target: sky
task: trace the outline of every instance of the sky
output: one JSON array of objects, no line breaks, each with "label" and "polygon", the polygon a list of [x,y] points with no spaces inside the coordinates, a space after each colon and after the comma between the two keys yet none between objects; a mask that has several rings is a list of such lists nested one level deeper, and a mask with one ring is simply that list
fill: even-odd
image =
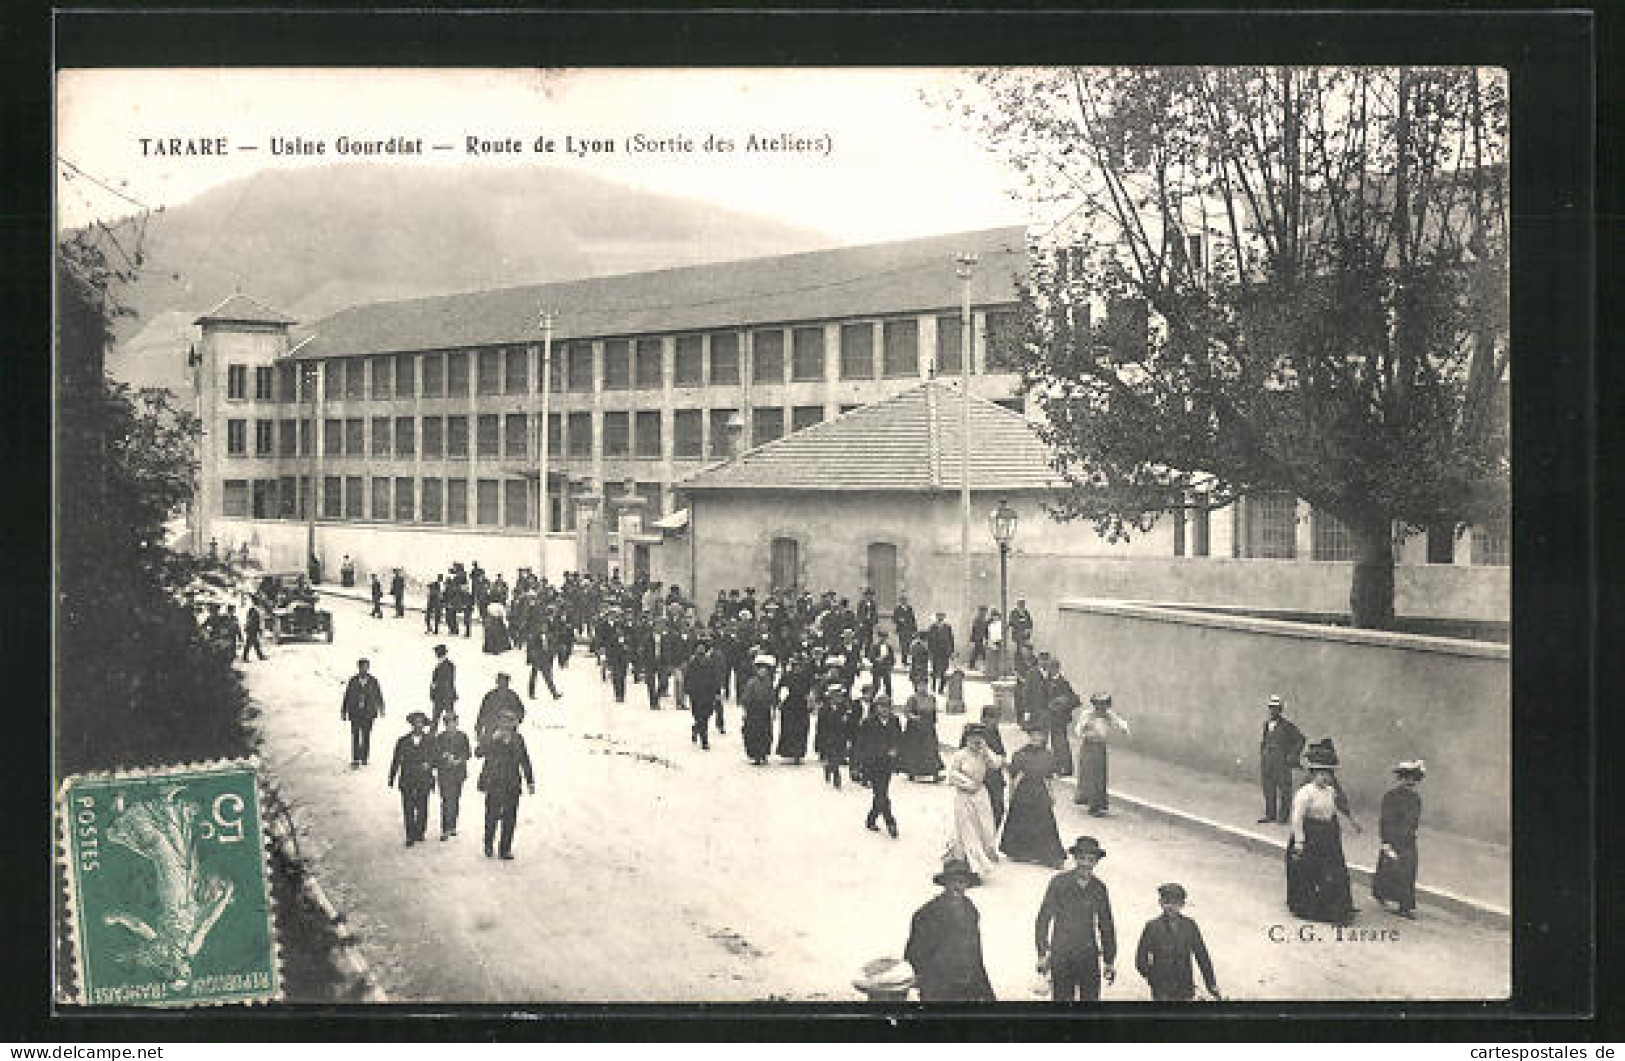
[{"label": "sky", "polygon": [[[175,206],[216,185],[271,167],[334,164],[412,166],[559,166],[657,192],[687,196],[817,229],[843,241],[862,242],[1028,222],[1027,210],[1007,194],[1016,179],[941,110],[921,101],[920,92],[941,90],[966,77],[964,70],[869,69],[586,70],[79,70],[58,75],[57,129],[59,225],[67,227],[129,215],[133,200],[149,207]],[[336,156],[339,136],[355,141],[422,140],[423,155]],[[801,152],[746,151],[749,134],[770,137],[788,134],[817,145]],[[224,136],[225,154],[160,156],[155,143],[179,138],[197,149]],[[272,154],[272,139],[326,141],[323,156]],[[628,153],[628,139],[640,134],[653,142],[687,139],[693,150]],[[488,141],[519,140],[522,153],[468,154],[466,137]],[[566,139],[614,141],[614,153],[569,154]],[[711,135],[733,141],[730,153],[703,150]],[[553,154],[535,153],[538,136],[553,140]]]}]

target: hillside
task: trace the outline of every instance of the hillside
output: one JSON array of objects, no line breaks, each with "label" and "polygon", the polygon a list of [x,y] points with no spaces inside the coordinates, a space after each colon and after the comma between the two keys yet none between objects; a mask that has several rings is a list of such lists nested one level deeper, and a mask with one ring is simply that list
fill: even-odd
[{"label": "hillside", "polygon": [[191,320],[237,290],[254,296],[303,322],[357,303],[626,272],[814,249],[834,242],[821,233],[773,220],[554,169],[492,170],[354,165],[269,171],[223,185],[150,218],[142,278],[123,297],[137,315],[126,321],[108,360],[109,373],[132,384],[166,386],[184,392],[186,350],[197,334]]}]

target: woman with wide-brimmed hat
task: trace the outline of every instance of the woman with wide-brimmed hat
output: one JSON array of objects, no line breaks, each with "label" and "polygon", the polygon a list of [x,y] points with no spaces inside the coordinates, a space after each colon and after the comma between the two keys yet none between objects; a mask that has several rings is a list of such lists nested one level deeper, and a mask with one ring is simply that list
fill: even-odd
[{"label": "woman with wide-brimmed hat", "polygon": [[1054,814],[1050,780],[1055,775],[1055,764],[1047,745],[1046,726],[1034,719],[1026,728],[1027,744],[1014,752],[1009,761],[1011,781],[1008,813],[1000,832],[1000,850],[1012,859],[1049,866],[1058,869],[1064,865],[1065,851],[1060,838]]},{"label": "woman with wide-brimmed hat", "polygon": [[772,749],[773,727],[773,714],[777,701],[773,675],[777,660],[763,652],[754,657],[755,674],[744,686],[740,699],[743,712],[742,735],[745,752],[753,765],[763,765]]},{"label": "woman with wide-brimmed hat", "polygon": [[1379,856],[1372,884],[1372,896],[1386,909],[1393,903],[1391,912],[1407,919],[1415,919],[1416,893],[1415,889],[1419,862],[1417,839],[1422,803],[1418,790],[1426,772],[1425,761],[1418,759],[1399,763],[1393,769],[1398,783],[1382,798],[1379,825]]},{"label": "woman with wide-brimmed hat", "polygon": [[981,877],[964,860],[949,858],[933,879],[944,891],[918,909],[913,916],[904,956],[914,971],[921,1001],[975,1002],[996,1000],[983,961],[978,910],[965,893],[968,888],[981,884]]},{"label": "woman with wide-brimmed hat", "polygon": [[998,860],[997,830],[986,785],[987,775],[1003,768],[1003,758],[988,746],[985,727],[977,722],[965,726],[964,745],[951,759],[948,770],[948,779],[953,788],[952,818],[948,847],[953,856],[965,859],[976,872],[987,874]]},{"label": "woman with wide-brimmed hat", "polygon": [[1339,812],[1346,816],[1357,833],[1361,832],[1335,779],[1339,761],[1331,738],[1310,745],[1305,756],[1311,779],[1299,789],[1294,798],[1290,818],[1291,828],[1286,865],[1288,907],[1294,915],[1305,919],[1341,924],[1349,922],[1357,911],[1352,900],[1350,881],[1342,845]]},{"label": "woman with wide-brimmed hat", "polygon": [[939,741],[936,724],[937,712],[935,697],[926,689],[918,688],[908,697],[903,714],[905,725],[898,769],[912,781],[924,779],[934,782],[940,781],[945,767],[939,751]]}]

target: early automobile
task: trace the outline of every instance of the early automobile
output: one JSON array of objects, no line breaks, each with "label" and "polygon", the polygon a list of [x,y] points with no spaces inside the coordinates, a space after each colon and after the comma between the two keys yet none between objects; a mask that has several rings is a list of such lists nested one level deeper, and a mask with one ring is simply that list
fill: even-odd
[{"label": "early automobile", "polygon": [[312,588],[306,573],[296,570],[266,573],[258,581],[253,597],[264,617],[265,631],[273,643],[296,639],[323,639],[331,644],[334,630],[332,613],[318,606],[319,596]]}]

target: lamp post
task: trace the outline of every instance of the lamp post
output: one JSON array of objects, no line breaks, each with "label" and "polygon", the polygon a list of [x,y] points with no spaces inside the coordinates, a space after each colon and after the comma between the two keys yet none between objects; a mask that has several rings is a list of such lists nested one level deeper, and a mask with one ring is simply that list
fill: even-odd
[{"label": "lamp post", "polygon": [[1016,533],[1018,522],[1018,512],[1002,498],[998,505],[989,515],[989,525],[992,536],[999,549],[1000,563],[1000,616],[1003,635],[998,648],[998,677],[1003,678],[1008,672],[1008,657],[1011,634],[1008,616],[1008,558],[1010,547]]},{"label": "lamp post", "polygon": [[961,611],[963,636],[967,636],[973,621],[971,599],[970,518],[971,507],[969,451],[971,447],[970,428],[970,386],[973,369],[973,349],[974,333],[971,306],[971,286],[979,258],[975,253],[962,253],[956,257],[956,274],[962,282],[961,345],[962,390],[961,401],[961,440],[960,444],[961,466],[961,560],[962,564]]},{"label": "lamp post", "polygon": [[543,334],[543,342],[539,367],[539,382],[540,412],[536,419],[537,428],[538,482],[537,517],[538,578],[547,579],[548,573],[549,481],[549,440],[548,427],[554,315],[551,311],[542,310],[539,321]]}]

